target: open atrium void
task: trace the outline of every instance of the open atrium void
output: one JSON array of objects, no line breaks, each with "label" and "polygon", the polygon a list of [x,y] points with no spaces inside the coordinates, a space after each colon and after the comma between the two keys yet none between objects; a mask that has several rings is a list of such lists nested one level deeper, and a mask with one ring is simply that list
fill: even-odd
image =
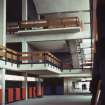
[{"label": "open atrium void", "polygon": [[0,105],[59,105],[57,104],[66,105],[91,105],[92,91],[91,87],[92,81],[93,56],[95,51],[93,43],[94,40],[92,36],[92,24],[93,20],[92,19],[93,15],[92,13],[93,4],[92,0],[0,0]]}]

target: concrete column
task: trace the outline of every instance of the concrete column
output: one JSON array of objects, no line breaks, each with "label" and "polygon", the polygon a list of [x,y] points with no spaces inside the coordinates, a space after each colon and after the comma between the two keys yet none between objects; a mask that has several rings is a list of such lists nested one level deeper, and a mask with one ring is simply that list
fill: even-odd
[{"label": "concrete column", "polygon": [[5,105],[5,71],[7,70],[3,69],[0,69],[0,89],[2,89],[2,105]]},{"label": "concrete column", "polygon": [[27,72],[25,73],[24,74],[24,80],[22,86],[23,87],[25,87],[26,91],[26,95],[25,99],[27,102],[28,98],[28,82],[27,78],[28,76]]},{"label": "concrete column", "polygon": [[38,79],[37,86],[41,87],[41,81],[39,76]]},{"label": "concrete column", "polygon": [[28,20],[28,0],[22,0],[22,20]]},{"label": "concrete column", "polygon": [[6,0],[0,0],[0,45],[1,43],[4,47],[6,44]]},{"label": "concrete column", "polygon": [[64,78],[64,95],[67,95],[68,93],[68,82],[67,78]]},{"label": "concrete column", "polygon": [[67,95],[71,94],[73,91],[72,79],[70,78],[64,78],[64,94]]},{"label": "concrete column", "polygon": [[40,77],[38,75],[37,87],[37,97],[41,97],[42,96],[42,92],[41,81]]},{"label": "concrete column", "polygon": [[[23,41],[22,44],[22,52],[28,52],[29,47],[28,49],[28,43],[25,41]],[[23,60],[25,61],[21,61],[24,63],[28,63],[28,60]],[[27,54],[24,54],[24,56],[27,56]]]},{"label": "concrete column", "polygon": [[73,93],[73,86],[72,82],[73,82],[71,78],[69,78],[68,81],[68,92],[69,94]]},{"label": "concrete column", "polygon": [[38,14],[37,18],[38,16],[38,20],[40,20],[40,15]]},{"label": "concrete column", "polygon": [[78,53],[76,53],[77,49],[76,40],[72,40],[70,41],[69,42],[69,48],[70,52],[72,55],[72,63],[74,68],[80,68],[79,60]]},{"label": "concrete column", "polygon": [[22,41],[22,52],[28,52],[28,45],[27,41]]}]

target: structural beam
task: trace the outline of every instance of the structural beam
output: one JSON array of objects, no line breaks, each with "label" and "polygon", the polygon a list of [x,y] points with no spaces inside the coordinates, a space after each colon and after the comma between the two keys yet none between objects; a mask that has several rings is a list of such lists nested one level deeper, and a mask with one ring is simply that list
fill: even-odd
[{"label": "structural beam", "polygon": [[41,33],[39,32],[35,34],[31,34],[27,35],[23,34],[24,35],[17,35],[19,36],[15,35],[7,35],[7,40],[8,44],[10,42],[22,42],[24,40],[28,42],[33,41],[44,41],[59,40],[64,40],[79,39],[90,38],[90,34],[86,32],[79,32],[75,33],[65,32],[61,32],[57,33],[57,32],[58,31],[54,32],[51,31],[50,33],[44,32],[46,33]]}]

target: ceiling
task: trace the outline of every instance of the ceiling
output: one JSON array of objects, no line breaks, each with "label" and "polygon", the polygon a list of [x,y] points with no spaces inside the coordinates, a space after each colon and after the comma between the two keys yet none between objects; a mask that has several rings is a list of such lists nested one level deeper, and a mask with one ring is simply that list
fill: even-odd
[{"label": "ceiling", "polygon": [[[79,17],[80,21],[82,21],[83,25],[83,32],[85,32],[85,36],[88,32],[91,37],[90,18],[90,3],[89,5],[90,0],[33,0],[36,7],[37,13],[40,15],[45,17],[46,18],[64,17]],[[64,40],[62,41],[55,41],[39,42],[30,42],[31,45],[40,50],[45,50],[53,52],[68,52],[67,42]],[[80,48],[83,49],[83,53],[81,53],[85,55],[85,59],[91,59],[91,38],[90,39],[86,39],[82,40],[82,43],[80,43]]]},{"label": "ceiling", "polygon": [[45,51],[56,52],[67,52],[68,50],[66,43],[66,41],[64,40],[62,41],[50,41],[36,42],[30,42],[30,46],[31,45],[35,48],[39,50]]},{"label": "ceiling", "polygon": [[83,25],[83,31],[87,31],[86,32],[91,34],[90,23],[90,3],[89,5],[90,0],[33,0],[36,7],[37,12],[39,15],[43,15],[43,16],[48,18],[63,17],[75,17],[75,16],[79,17],[80,21],[82,21]]},{"label": "ceiling", "polygon": [[34,0],[34,2],[36,6],[38,13],[41,14],[49,13],[62,12],[76,11],[80,11],[89,10],[89,0]]},{"label": "ceiling", "polygon": [[[55,53],[58,52],[62,52],[67,53],[65,52],[70,52],[70,49],[68,48],[67,41],[66,40],[62,40],[60,41],[43,41],[39,42],[41,41],[35,42],[29,42],[30,45],[34,47],[34,49],[41,51],[47,51]],[[81,49],[83,49],[83,53],[80,54],[84,54],[86,60],[87,59],[91,59],[91,39],[83,39],[81,43],[78,43]]]}]

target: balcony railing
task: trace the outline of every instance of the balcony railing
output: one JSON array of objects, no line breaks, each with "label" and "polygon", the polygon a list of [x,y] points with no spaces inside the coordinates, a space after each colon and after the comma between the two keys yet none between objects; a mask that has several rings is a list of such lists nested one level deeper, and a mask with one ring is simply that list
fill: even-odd
[{"label": "balcony railing", "polygon": [[61,18],[49,19],[40,20],[32,21],[24,21],[17,23],[7,23],[7,32],[13,33],[18,31],[21,30],[31,30],[36,28],[40,29],[38,28],[45,29],[58,28],[73,27],[77,27],[81,26],[81,24],[78,17],[63,17],[65,18]]},{"label": "balcony railing", "polygon": [[18,53],[18,59],[19,63],[24,64],[34,64],[43,63],[47,63],[57,67],[61,68],[62,64],[61,60],[60,60],[52,54],[49,52],[45,51],[41,52],[43,51],[37,51],[35,52],[26,52]]},{"label": "balcony railing", "polygon": [[0,47],[0,59],[7,61],[13,62],[17,62],[18,57],[17,59],[18,56],[16,55],[19,54],[15,51],[11,49],[7,49],[9,48],[3,47],[1,44]]},{"label": "balcony railing", "polygon": [[45,51],[41,51],[31,52],[17,52],[13,50],[6,48],[2,46],[0,46],[0,59],[6,61],[7,61],[18,64],[34,64],[45,63],[50,64],[56,67],[61,68],[62,67],[62,63],[60,59],[59,59],[49,52]]},{"label": "balcony railing", "polygon": [[1,45],[0,46],[0,59],[6,61],[4,62],[9,62],[14,63],[18,65],[23,64],[40,64],[44,63],[45,64],[49,64],[58,68],[63,69],[71,69],[72,67],[72,65],[68,63],[64,63],[59,59],[56,57],[51,53],[47,51],[42,51],[28,52],[17,52],[11,49],[4,47]]}]

